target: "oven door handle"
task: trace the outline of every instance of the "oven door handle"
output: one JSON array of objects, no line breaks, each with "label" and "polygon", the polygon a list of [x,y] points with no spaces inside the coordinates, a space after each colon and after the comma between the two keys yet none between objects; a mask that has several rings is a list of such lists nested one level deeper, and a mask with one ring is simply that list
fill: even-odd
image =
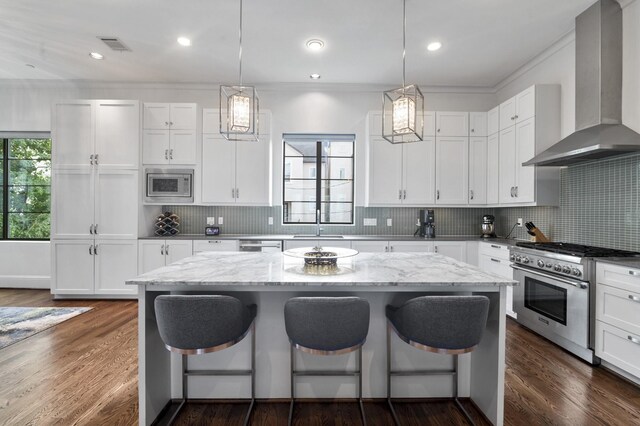
[{"label": "oven door handle", "polygon": [[517,265],[511,264],[511,268],[529,273],[562,282],[582,289],[588,289],[588,282],[570,280],[563,277],[561,277],[531,269],[522,267]]}]

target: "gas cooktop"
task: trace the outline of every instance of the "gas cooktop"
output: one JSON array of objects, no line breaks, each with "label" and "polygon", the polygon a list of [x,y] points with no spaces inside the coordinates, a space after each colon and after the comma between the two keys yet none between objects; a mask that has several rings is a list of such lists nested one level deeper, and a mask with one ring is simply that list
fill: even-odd
[{"label": "gas cooktop", "polygon": [[640,256],[640,253],[599,247],[575,244],[556,242],[539,243],[533,242],[517,242],[516,246],[525,248],[529,248],[539,250],[561,254],[583,257],[591,257],[595,258],[604,257],[631,257]]}]

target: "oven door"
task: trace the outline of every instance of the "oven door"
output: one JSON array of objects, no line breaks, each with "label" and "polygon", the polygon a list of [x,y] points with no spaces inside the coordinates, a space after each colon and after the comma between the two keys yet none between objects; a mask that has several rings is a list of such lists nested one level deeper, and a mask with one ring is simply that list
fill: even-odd
[{"label": "oven door", "polygon": [[520,284],[514,288],[514,309],[517,314],[518,322],[561,345],[565,339],[583,348],[589,348],[589,282],[558,276],[513,264],[514,278]]}]

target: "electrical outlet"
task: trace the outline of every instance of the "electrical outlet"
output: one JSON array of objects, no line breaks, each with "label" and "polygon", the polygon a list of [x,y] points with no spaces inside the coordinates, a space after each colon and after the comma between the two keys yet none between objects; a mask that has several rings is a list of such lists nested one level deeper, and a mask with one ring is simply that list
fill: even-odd
[{"label": "electrical outlet", "polygon": [[273,217],[268,217],[268,225],[272,225],[274,224]]},{"label": "electrical outlet", "polygon": [[518,227],[522,227],[523,225],[523,218],[519,218],[518,217],[517,222]]},{"label": "electrical outlet", "polygon": [[207,217],[206,220],[207,225],[212,226],[210,225],[215,225],[215,217]]},{"label": "electrical outlet", "polygon": [[364,226],[377,226],[377,219],[375,218],[364,218],[363,223]]},{"label": "electrical outlet", "polygon": [[392,218],[387,218],[387,226],[390,227],[392,226]]},{"label": "electrical outlet", "polygon": [[218,217],[218,224],[222,225],[223,223],[223,217]]}]

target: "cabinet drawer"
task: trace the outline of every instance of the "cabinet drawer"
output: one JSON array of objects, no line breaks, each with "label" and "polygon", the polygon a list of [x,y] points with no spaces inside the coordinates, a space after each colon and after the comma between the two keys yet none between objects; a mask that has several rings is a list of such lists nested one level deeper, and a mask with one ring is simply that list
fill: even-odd
[{"label": "cabinet drawer", "polygon": [[486,272],[493,273],[508,279],[513,279],[513,271],[508,260],[500,259],[498,257],[484,254],[481,254],[479,264],[480,269]]},{"label": "cabinet drawer", "polygon": [[598,283],[596,287],[596,319],[630,332],[640,336],[640,292],[636,293],[605,285]]},{"label": "cabinet drawer", "polygon": [[640,293],[640,270],[617,265],[602,263],[598,262],[597,265],[596,280],[598,284],[603,284],[629,291]]},{"label": "cabinet drawer", "polygon": [[600,321],[596,321],[596,355],[604,360],[609,362],[635,376],[640,378],[640,335],[635,335]]},{"label": "cabinet drawer", "polygon": [[193,244],[193,253],[203,252],[208,251],[238,251],[238,240],[196,240]]},{"label": "cabinet drawer", "polygon": [[509,245],[498,244],[487,242],[481,242],[479,251],[481,255],[486,255],[494,257],[500,260],[509,261]]}]

